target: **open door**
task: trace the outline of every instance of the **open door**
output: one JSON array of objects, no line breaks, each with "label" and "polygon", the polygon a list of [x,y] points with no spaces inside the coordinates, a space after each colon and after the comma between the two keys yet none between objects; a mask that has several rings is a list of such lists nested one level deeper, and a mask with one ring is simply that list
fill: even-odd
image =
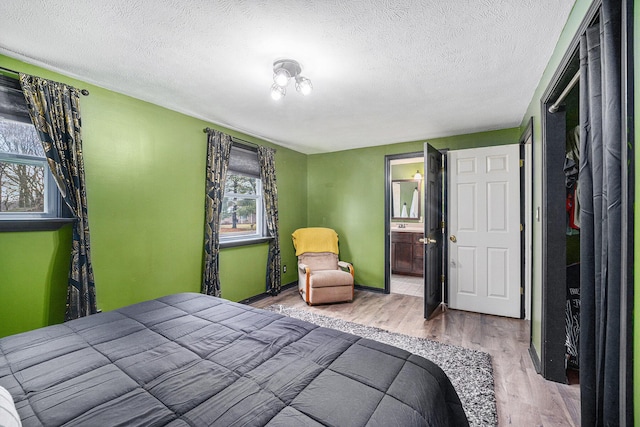
[{"label": "open door", "polygon": [[427,320],[436,310],[442,301],[443,294],[442,289],[444,281],[443,270],[444,248],[442,231],[443,213],[443,175],[442,166],[443,154],[425,142],[424,147],[424,224],[425,228],[423,241],[424,245],[424,316]]}]

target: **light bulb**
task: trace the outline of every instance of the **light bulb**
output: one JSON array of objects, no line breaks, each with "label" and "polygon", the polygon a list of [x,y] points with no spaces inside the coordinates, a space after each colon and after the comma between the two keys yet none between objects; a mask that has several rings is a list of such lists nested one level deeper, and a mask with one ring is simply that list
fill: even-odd
[{"label": "light bulb", "polygon": [[296,78],[296,90],[304,95],[308,95],[312,91],[313,87],[310,80],[308,78],[302,77],[301,76]]},{"label": "light bulb", "polygon": [[285,95],[286,93],[286,89],[276,84],[273,84],[271,88],[271,95],[272,99],[277,101],[278,100],[282,99]]},{"label": "light bulb", "polygon": [[288,83],[290,79],[290,74],[288,70],[284,68],[278,68],[278,69],[274,71],[274,74],[273,79],[276,85],[280,86],[281,87],[285,87]]}]

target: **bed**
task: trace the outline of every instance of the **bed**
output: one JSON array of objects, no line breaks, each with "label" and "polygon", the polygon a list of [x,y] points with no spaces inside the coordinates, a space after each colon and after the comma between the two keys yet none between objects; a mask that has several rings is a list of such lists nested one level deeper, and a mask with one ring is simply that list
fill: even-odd
[{"label": "bed", "polygon": [[264,426],[463,426],[468,424],[457,394],[443,371],[430,361],[394,347],[264,310],[200,294],[180,293],[68,322],[0,339],[0,383],[12,396],[23,426],[113,426]]}]

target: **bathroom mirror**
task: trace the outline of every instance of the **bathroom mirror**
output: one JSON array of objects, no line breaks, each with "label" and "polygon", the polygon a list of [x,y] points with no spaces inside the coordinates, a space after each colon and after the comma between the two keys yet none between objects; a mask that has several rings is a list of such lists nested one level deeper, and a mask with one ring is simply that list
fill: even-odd
[{"label": "bathroom mirror", "polygon": [[405,180],[392,180],[392,219],[397,220],[419,220],[421,215],[420,210],[421,205],[420,196],[420,188],[421,180],[409,179]]}]

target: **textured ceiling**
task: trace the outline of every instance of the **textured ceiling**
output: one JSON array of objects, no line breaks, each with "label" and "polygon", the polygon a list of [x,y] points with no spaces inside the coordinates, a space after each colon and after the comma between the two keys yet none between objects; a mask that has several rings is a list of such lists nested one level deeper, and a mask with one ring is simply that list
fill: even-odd
[{"label": "textured ceiling", "polygon": [[[430,0],[408,1],[374,0],[216,0],[92,0],[1,0],[0,5],[0,53],[264,139],[306,153],[325,152],[519,126],[575,0]],[[305,98],[290,85],[286,97],[277,103],[269,97],[274,59],[291,58],[301,62],[303,75],[313,80],[314,92]]]}]

